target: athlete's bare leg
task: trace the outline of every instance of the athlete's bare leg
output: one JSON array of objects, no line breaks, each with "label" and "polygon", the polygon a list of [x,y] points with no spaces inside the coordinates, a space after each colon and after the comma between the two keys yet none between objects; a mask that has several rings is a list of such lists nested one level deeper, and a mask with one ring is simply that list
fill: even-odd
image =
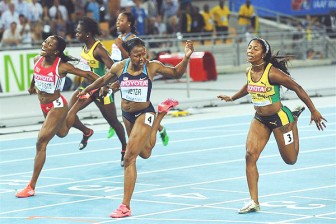
[{"label": "athlete's bare leg", "polygon": [[[123,203],[130,209],[130,203],[134,189],[137,177],[136,160],[139,154],[144,147],[150,136],[151,131],[153,127],[149,125],[144,122],[146,115],[152,113],[146,113],[139,116],[136,120],[134,124],[131,124],[127,119],[123,118],[126,129],[129,136],[128,142],[124,159],[124,192]],[[154,114],[152,114],[153,118],[154,120]]]},{"label": "athlete's bare leg", "polygon": [[47,115],[44,114],[46,117],[40,130],[38,136],[36,144],[36,157],[35,155],[33,174],[30,182],[30,186],[34,189],[35,189],[36,183],[43,167],[46,160],[46,151],[47,145],[52,138],[54,137],[61,127],[63,125],[64,125],[68,109],[68,108],[69,107],[65,106],[61,108],[52,108]]},{"label": "athlete's bare leg", "polygon": [[251,123],[246,143],[246,154],[245,158],[246,162],[246,174],[248,185],[249,190],[251,198],[255,203],[259,204],[258,197],[258,183],[259,175],[257,167],[257,161],[260,155],[269,139],[271,132],[268,128],[257,120],[253,119]]},{"label": "athlete's bare leg", "polygon": [[116,108],[114,104],[114,103],[104,105],[99,103],[96,103],[97,106],[101,112],[101,113],[105,119],[109,124],[115,131],[122,145],[122,150],[126,150],[126,145],[127,145],[125,133],[125,130],[123,126],[120,122],[117,117]]},{"label": "athlete's bare leg", "polygon": [[[159,112],[154,122],[154,124],[151,132],[150,137],[146,144],[144,148],[140,153],[140,157],[141,157],[144,159],[146,159],[150,157],[153,149],[156,143],[157,132],[159,129],[161,125],[160,124],[162,120],[167,113],[165,112],[161,112],[160,114]],[[161,129],[162,131],[162,128]]]}]

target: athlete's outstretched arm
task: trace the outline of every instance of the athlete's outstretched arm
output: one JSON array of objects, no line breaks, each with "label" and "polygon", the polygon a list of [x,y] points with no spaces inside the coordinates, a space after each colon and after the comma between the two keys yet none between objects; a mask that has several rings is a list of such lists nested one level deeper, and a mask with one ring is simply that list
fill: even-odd
[{"label": "athlete's outstretched arm", "polygon": [[69,73],[72,74],[82,77],[87,78],[92,81],[94,81],[99,78],[99,75],[91,71],[85,71],[75,67],[75,66],[69,63],[61,63],[59,66],[59,71],[60,75],[64,77],[65,76]]},{"label": "athlete's outstretched arm", "polygon": [[101,87],[108,84],[111,80],[115,80],[117,77],[116,72],[119,67],[117,64],[120,64],[118,63],[112,65],[111,69],[103,76],[99,78],[91,84],[81,91],[78,95],[79,96],[85,95],[86,94],[93,90]]},{"label": "athlete's outstretched arm", "polygon": [[247,89],[247,84],[245,84],[238,92],[231,96],[224,95],[220,95],[216,97],[227,102],[236,100],[237,99],[241,98],[247,95],[248,94]]},{"label": "athlete's outstretched arm", "polygon": [[311,99],[305,90],[288,75],[284,73],[280,70],[276,68],[271,68],[271,70],[269,76],[271,82],[277,83],[295,92],[298,97],[302,100],[309,109],[311,113],[311,117],[310,124],[314,121],[318,130],[322,130],[327,127],[326,126],[324,122],[328,122],[327,121],[316,108]]},{"label": "athlete's outstretched arm", "polygon": [[189,62],[191,54],[194,52],[193,42],[189,40],[187,40],[185,46],[185,54],[181,62],[174,67],[165,65],[158,61],[153,61],[149,62],[149,66],[150,68],[151,74],[154,74],[159,73],[163,75],[178,79],[182,77],[182,76],[185,72]]}]

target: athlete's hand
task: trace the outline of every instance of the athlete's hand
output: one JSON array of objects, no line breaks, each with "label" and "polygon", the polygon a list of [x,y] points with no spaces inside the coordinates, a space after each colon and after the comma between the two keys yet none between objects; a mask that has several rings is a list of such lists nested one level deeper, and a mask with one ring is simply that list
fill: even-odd
[{"label": "athlete's hand", "polygon": [[315,111],[311,113],[311,117],[310,124],[314,121],[316,125],[317,129],[323,131],[324,128],[326,128],[326,124],[323,122],[327,122],[327,120],[321,115],[319,111],[315,110],[317,111]]},{"label": "athlete's hand", "polygon": [[123,47],[122,46],[122,42],[123,42],[121,38],[119,38],[119,37],[115,39],[114,42],[118,47],[119,48]]},{"label": "athlete's hand", "polygon": [[185,49],[185,56],[188,58],[190,58],[191,55],[194,51],[193,42],[191,40],[187,40],[186,42]]},{"label": "athlete's hand", "polygon": [[34,86],[33,86],[29,88],[28,91],[30,95],[35,94],[37,94],[37,91]]},{"label": "athlete's hand", "polygon": [[100,88],[99,95],[100,98],[104,98],[109,92],[109,87],[108,86],[104,86]]},{"label": "athlete's hand", "polygon": [[89,98],[90,96],[87,92],[86,88],[82,90],[77,94],[77,96],[80,100],[81,99]]},{"label": "athlete's hand", "polygon": [[110,83],[110,88],[111,88],[113,92],[117,92],[120,88],[120,85],[118,80],[116,81],[111,84]]},{"label": "athlete's hand", "polygon": [[220,95],[216,97],[220,99],[221,100],[225,100],[223,101],[229,102],[233,101],[231,97],[226,95]]}]

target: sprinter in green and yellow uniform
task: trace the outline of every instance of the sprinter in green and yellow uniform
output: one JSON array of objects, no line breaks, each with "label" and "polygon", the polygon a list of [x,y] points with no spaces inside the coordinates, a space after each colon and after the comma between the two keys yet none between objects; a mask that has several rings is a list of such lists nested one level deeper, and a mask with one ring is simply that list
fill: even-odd
[{"label": "sprinter in green and yellow uniform", "polygon": [[[93,71],[100,76],[105,76],[105,67],[110,68],[114,63],[108,52],[103,46],[100,41],[95,38],[96,36],[100,34],[98,23],[91,18],[85,17],[79,23],[76,30],[76,36],[79,41],[85,44],[81,53],[80,63],[81,69]],[[96,90],[83,97],[77,98],[78,93],[88,85],[91,83],[88,80],[84,79],[77,90],[72,95],[69,105],[71,108],[69,113],[76,113],[83,109],[91,103],[94,102],[108,123],[115,131],[122,145],[121,154],[121,166],[123,166],[123,160],[126,148],[125,130],[123,126],[117,118],[116,110],[113,93],[111,90],[107,94],[100,94],[100,90]],[[77,116],[73,126],[83,132],[83,137],[79,145],[79,149],[81,150],[85,148],[89,139],[93,134],[93,130],[88,128],[81,122]],[[107,87],[104,91],[108,91]]]},{"label": "sprinter in green and yellow uniform", "polygon": [[257,161],[266,145],[272,132],[276,140],[280,154],[285,163],[292,165],[296,163],[299,151],[299,140],[298,136],[297,119],[305,107],[299,107],[292,112],[285,106],[281,102],[280,91],[280,87],[283,86],[290,90],[294,91],[298,97],[302,100],[309,109],[311,113],[311,123],[315,121],[318,130],[322,130],[326,127],[325,123],[326,120],[315,107],[309,96],[302,87],[291,78],[286,66],[287,58],[276,55],[272,56],[270,44],[265,40],[260,38],[254,38],[249,42],[247,50],[247,59],[251,66],[246,70],[247,82],[238,92],[231,96],[221,95],[217,97],[222,100],[229,101],[233,101],[250,94],[256,112],[254,118],[251,123],[246,143],[246,174],[251,200],[240,209],[238,213],[242,214],[259,211],[260,209],[258,198],[258,176]]}]

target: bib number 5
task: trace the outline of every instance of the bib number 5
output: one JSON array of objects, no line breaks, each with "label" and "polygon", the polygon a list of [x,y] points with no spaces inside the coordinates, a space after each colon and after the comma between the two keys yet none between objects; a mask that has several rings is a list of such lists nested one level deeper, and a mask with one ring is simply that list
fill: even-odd
[{"label": "bib number 5", "polygon": [[63,107],[64,106],[62,98],[61,97],[53,101],[53,106],[56,108]]}]

